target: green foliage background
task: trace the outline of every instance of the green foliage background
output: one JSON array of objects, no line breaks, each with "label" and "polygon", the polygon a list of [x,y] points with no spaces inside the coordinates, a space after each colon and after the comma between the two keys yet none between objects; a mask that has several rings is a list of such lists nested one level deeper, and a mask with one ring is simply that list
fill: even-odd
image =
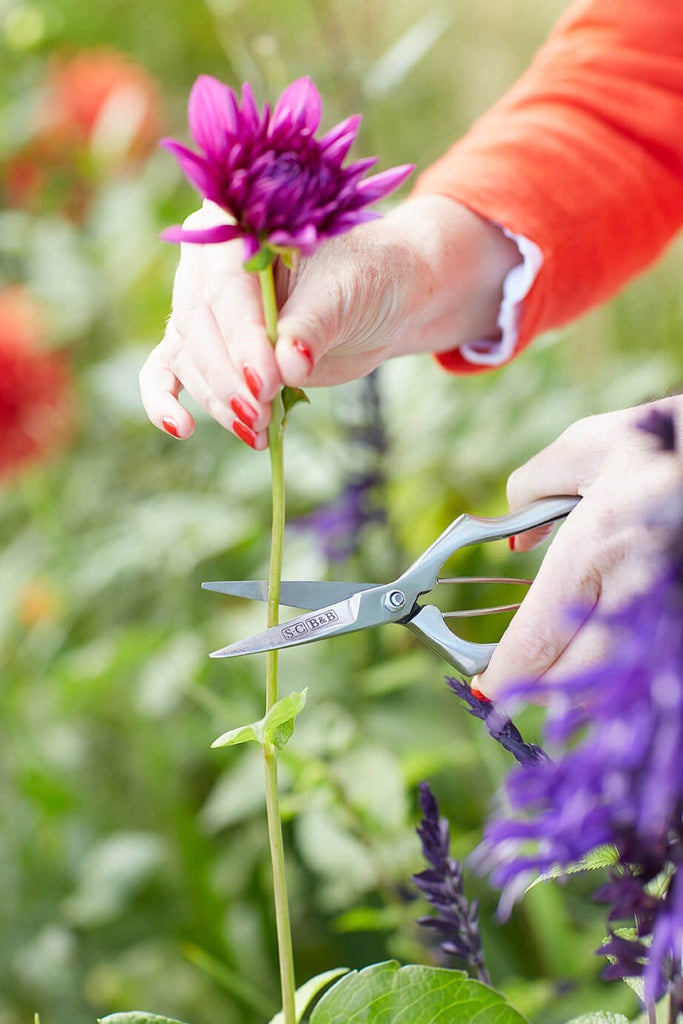
[{"label": "green foliage background", "polygon": [[[194,439],[180,445],[148,425],[137,398],[136,371],[163,329],[177,252],[157,242],[158,230],[192,210],[195,199],[167,155],[156,153],[135,176],[101,181],[91,215],[77,228],[56,211],[37,218],[11,209],[0,212],[0,269],[3,281],[23,280],[50,311],[53,342],[67,347],[78,375],[78,433],[67,452],[0,493],[0,716],[0,1024],[21,1024],[38,1011],[44,1024],[83,1024],[104,1013],[142,1007],[199,1024],[256,1024],[277,1008],[277,985],[259,755],[249,748],[208,749],[219,732],[261,717],[263,666],[259,659],[212,663],[206,652],[263,626],[262,610],[199,591],[202,579],[263,577],[268,556],[268,458],[251,452],[202,415]],[[142,5],[132,0],[0,0],[0,143],[5,159],[20,145],[26,117],[51,54],[106,43],[135,57],[161,84],[169,133],[184,136],[186,95],[197,73],[210,72],[236,86],[248,77],[260,98],[274,97],[289,80],[308,72],[323,91],[326,126],[359,109],[365,114],[358,153],[380,153],[380,167],[414,159],[423,168],[515,79],[565,4],[556,0],[493,0],[425,5],[421,0],[170,1]],[[430,959],[412,923],[419,909],[404,898],[405,883],[421,863],[414,828],[416,783],[429,777],[453,825],[454,854],[464,856],[478,843],[483,818],[510,763],[445,690],[443,664],[399,629],[295,649],[282,658],[283,691],[309,686],[308,705],[282,758],[298,981],[340,963],[353,968],[394,955],[405,961]],[[576,418],[658,396],[681,379],[681,251],[676,249],[609,306],[539,343],[510,368],[472,380],[448,378],[427,358],[386,365],[378,377],[389,446],[384,462],[389,527],[365,531],[356,557],[331,571],[309,536],[293,532],[287,541],[286,577],[385,578],[397,573],[459,512],[502,513],[506,475]],[[489,968],[500,989],[532,1020],[550,1024],[591,1008],[636,1011],[628,989],[598,982],[602,912],[589,903],[590,882],[537,886],[505,927],[494,922],[496,895],[472,877],[468,889],[479,896]],[[290,517],[303,514],[340,493],[358,455],[348,442],[348,423],[363,415],[361,386],[312,393],[312,406],[295,411],[286,441]],[[457,567],[464,572],[531,572],[535,563],[497,546],[464,555]],[[45,596],[45,612],[26,623],[21,604],[34,594]],[[538,714],[529,712],[523,725],[530,738],[538,738]]]}]

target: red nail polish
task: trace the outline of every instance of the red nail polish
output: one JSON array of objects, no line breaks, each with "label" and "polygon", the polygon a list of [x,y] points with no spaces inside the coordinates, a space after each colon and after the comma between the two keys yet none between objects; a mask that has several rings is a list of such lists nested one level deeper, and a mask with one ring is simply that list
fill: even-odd
[{"label": "red nail polish", "polygon": [[246,384],[254,398],[258,399],[263,385],[263,383],[259,375],[252,367],[247,364],[245,364],[243,368],[243,374]]},{"label": "red nail polish", "polygon": [[477,688],[472,685],[471,690],[472,695],[478,700],[483,703],[491,703],[490,699]]},{"label": "red nail polish", "polygon": [[253,428],[255,422],[258,414],[256,410],[247,402],[238,396],[233,396],[230,400],[230,406],[235,415],[250,428]]},{"label": "red nail polish", "polygon": [[162,418],[162,424],[163,428],[167,433],[175,438],[180,438],[178,427],[174,420],[167,418]]},{"label": "red nail polish", "polygon": [[256,449],[256,435],[254,431],[240,420],[236,419],[233,423],[233,430],[237,437],[238,437],[253,449]]},{"label": "red nail polish", "polygon": [[313,356],[309,347],[307,344],[299,339],[294,339],[291,346],[307,361],[309,374],[313,368],[314,362]]},{"label": "red nail polish", "polygon": [[513,551],[515,550],[516,537],[512,536],[508,538],[508,542],[510,550]]}]

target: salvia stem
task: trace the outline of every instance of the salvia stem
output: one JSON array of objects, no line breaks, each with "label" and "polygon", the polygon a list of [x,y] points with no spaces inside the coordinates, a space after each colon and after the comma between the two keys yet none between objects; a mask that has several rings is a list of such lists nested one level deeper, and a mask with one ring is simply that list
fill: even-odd
[{"label": "salvia stem", "polygon": [[[284,1024],[296,1024],[293,949],[285,870],[284,849],[279,799],[276,749],[269,741],[264,744],[266,805],[270,854],[273,877],[274,901]],[[271,469],[272,521],[267,614],[267,624],[270,628],[278,623],[285,520],[285,499],[283,445],[283,408],[279,395],[273,403],[269,432],[269,449]],[[274,346],[277,339],[277,310],[272,263],[259,272],[260,287],[268,337]],[[267,654],[266,671],[266,711],[270,710],[278,700],[278,651],[272,651]]]}]

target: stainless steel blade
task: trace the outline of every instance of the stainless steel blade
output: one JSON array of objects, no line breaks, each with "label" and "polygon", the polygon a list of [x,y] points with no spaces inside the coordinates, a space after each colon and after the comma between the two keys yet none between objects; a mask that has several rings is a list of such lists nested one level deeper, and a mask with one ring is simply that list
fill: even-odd
[{"label": "stainless steel blade", "polygon": [[211,653],[210,657],[219,658],[258,653],[300,645],[360,628],[358,624],[358,613],[360,602],[360,595],[356,594],[349,599],[324,608],[316,609],[314,614],[302,615],[258,633]]},{"label": "stainless steel blade", "polygon": [[[280,604],[290,607],[313,610],[349,599],[357,592],[372,589],[376,584],[364,583],[353,583],[337,581],[284,581],[281,583]],[[252,600],[267,601],[268,582],[264,580],[257,581],[247,580],[245,581],[215,581],[202,583],[203,589]]]}]

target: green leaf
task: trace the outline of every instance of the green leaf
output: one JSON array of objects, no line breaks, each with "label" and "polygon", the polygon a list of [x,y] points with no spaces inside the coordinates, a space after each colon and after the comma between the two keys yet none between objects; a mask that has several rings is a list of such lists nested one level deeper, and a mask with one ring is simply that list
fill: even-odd
[{"label": "green leaf", "polygon": [[268,741],[279,750],[287,743],[294,731],[294,720],[304,707],[306,701],[307,689],[300,692],[294,692],[277,702],[263,718],[253,723],[230,730],[218,737],[212,744],[212,748],[234,745],[254,741],[262,745]]},{"label": "green leaf", "polygon": [[286,423],[290,410],[297,404],[301,402],[310,404],[310,400],[303,389],[286,386],[282,388],[281,395],[284,409],[284,413],[282,421],[283,425]]},{"label": "green leaf", "polygon": [[294,692],[277,702],[263,719],[263,728],[264,738],[270,742],[278,749],[282,749],[291,737],[294,730],[294,720],[303,709],[306,702],[307,688],[300,692]]},{"label": "green leaf", "polygon": [[254,741],[262,745],[263,743],[263,726],[264,718],[259,721],[227,731],[217,738],[211,745],[212,748],[243,744],[247,742]]},{"label": "green leaf", "polygon": [[588,852],[581,860],[566,866],[556,865],[544,872],[531,882],[527,888],[527,892],[542,882],[567,876],[576,873],[597,870],[614,865],[618,862],[618,852],[612,844],[604,844]]},{"label": "green leaf", "polygon": [[477,1024],[522,1024],[524,1018],[506,1003],[502,995],[459,971],[414,965],[402,967],[395,961],[387,961],[347,975],[326,992],[314,1009],[310,1019],[311,1024],[416,1024],[441,1024],[476,1020]]},{"label": "green leaf", "polygon": [[579,1016],[571,1020],[568,1024],[629,1024],[628,1018],[622,1014],[602,1011],[593,1011]]},{"label": "green leaf", "polygon": [[267,246],[262,246],[258,252],[243,264],[245,270],[249,272],[257,273],[266,269],[272,264],[276,254],[274,250]]},{"label": "green leaf", "polygon": [[130,1011],[111,1014],[103,1018],[98,1018],[98,1024],[182,1024],[184,1023],[165,1016],[142,1011]]},{"label": "green leaf", "polygon": [[[295,1015],[297,1023],[302,1019],[309,1005],[322,989],[329,985],[335,980],[348,972],[348,968],[343,967],[328,970],[311,978],[296,990],[295,997]],[[284,1014],[281,1010],[271,1020],[268,1024],[284,1024]]]},{"label": "green leaf", "polygon": [[295,248],[282,246],[272,246],[274,253],[278,255],[285,266],[289,269],[293,269],[294,261],[294,256],[297,251]]}]

